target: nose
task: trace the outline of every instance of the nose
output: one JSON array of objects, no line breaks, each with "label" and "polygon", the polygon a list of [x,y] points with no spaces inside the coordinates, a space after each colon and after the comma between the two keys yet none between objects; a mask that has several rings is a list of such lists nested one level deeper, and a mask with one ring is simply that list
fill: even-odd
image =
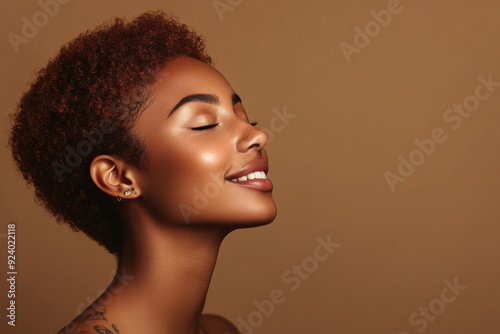
[{"label": "nose", "polygon": [[267,142],[267,134],[260,130],[254,126],[247,122],[242,120],[243,125],[242,125],[240,134],[237,143],[237,150],[242,153],[253,149],[260,151],[264,147]]}]

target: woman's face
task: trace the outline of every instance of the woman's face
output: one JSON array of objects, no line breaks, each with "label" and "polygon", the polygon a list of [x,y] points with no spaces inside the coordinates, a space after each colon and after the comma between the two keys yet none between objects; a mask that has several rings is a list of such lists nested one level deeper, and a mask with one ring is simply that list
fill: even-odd
[{"label": "woman's face", "polygon": [[267,140],[266,134],[259,130],[250,123],[240,100],[224,77],[210,65],[188,57],[180,57],[168,63],[153,88],[149,105],[137,119],[133,130],[143,142],[146,148],[147,169],[139,172],[140,199],[157,221],[181,224],[225,224],[235,226],[246,226],[259,225],[271,222],[276,217],[276,207],[272,197],[272,182],[266,178],[268,170],[267,154],[263,148]]}]

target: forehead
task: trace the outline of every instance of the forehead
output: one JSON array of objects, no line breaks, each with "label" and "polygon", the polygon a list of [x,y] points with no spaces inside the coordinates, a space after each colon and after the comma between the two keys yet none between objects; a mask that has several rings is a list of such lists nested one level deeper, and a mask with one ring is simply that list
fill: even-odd
[{"label": "forehead", "polygon": [[233,93],[232,88],[222,74],[209,64],[200,61],[189,57],[180,57],[168,62],[159,75],[156,82],[153,87],[151,94],[169,104],[176,103],[185,96],[192,94],[215,94],[221,99],[227,96],[231,97]]}]

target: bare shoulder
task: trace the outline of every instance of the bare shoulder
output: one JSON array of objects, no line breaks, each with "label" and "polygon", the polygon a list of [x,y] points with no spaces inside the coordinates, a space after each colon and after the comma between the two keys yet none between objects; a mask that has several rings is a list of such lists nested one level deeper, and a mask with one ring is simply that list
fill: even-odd
[{"label": "bare shoulder", "polygon": [[105,311],[87,310],[80,315],[58,332],[57,334],[121,334],[115,324],[109,323],[105,316]]},{"label": "bare shoulder", "polygon": [[237,329],[230,321],[223,317],[219,315],[211,314],[202,314],[200,321],[200,326],[203,331],[207,334],[240,334]]}]

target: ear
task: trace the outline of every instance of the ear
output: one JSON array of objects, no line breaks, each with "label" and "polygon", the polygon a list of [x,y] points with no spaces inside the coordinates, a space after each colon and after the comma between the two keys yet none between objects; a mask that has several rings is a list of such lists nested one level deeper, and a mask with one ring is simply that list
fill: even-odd
[{"label": "ear", "polygon": [[120,159],[116,157],[108,155],[99,155],[93,159],[90,168],[90,174],[93,181],[102,191],[115,198],[132,199],[139,197],[141,193],[139,187],[137,174],[137,169]]}]

